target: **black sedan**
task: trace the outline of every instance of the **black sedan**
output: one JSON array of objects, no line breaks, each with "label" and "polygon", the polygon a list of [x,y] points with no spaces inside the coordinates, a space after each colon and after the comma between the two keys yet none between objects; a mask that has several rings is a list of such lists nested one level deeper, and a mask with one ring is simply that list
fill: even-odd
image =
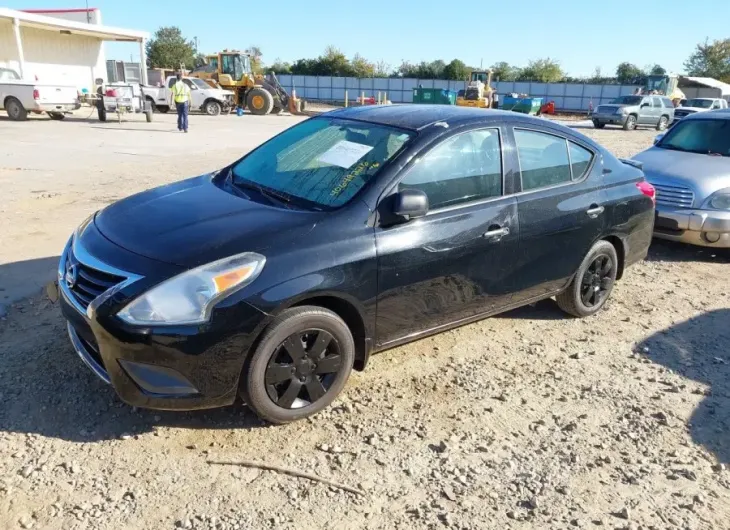
[{"label": "black sedan", "polygon": [[345,385],[352,368],[363,369],[372,353],[552,296],[567,314],[584,318],[600,310],[626,267],[644,258],[651,240],[654,216],[654,192],[636,163],[622,162],[587,137],[550,121],[505,112],[454,107],[410,105],[343,109],[304,121],[273,138],[224,169],[134,195],[97,212],[76,230],[63,252],[57,271],[61,303],[72,344],[82,360],[129,404],[151,408],[184,410],[229,405],[239,396],[262,418],[278,424],[307,417],[329,405]]}]

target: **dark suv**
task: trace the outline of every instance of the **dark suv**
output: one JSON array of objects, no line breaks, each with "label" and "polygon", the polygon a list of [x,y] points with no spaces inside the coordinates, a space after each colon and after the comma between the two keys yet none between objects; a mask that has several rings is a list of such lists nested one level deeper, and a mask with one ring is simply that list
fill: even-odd
[{"label": "dark suv", "polygon": [[313,118],[288,129],[224,169],[129,197],[93,215],[75,231],[61,257],[58,272],[62,309],[74,347],[82,360],[129,404],[155,409],[192,409],[229,405],[240,395],[259,416],[277,424],[305,417],[326,407],[342,389],[353,367],[363,369],[372,353],[552,296],[569,315],[587,316],[599,311],[626,267],[645,257],[651,239],[654,215],[654,194],[636,163],[623,162],[581,134],[551,122],[514,113],[444,106],[411,105],[344,109]]}]

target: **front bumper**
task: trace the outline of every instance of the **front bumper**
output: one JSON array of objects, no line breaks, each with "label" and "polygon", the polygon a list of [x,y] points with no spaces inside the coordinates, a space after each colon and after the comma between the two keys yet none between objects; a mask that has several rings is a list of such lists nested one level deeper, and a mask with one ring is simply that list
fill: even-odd
[{"label": "front bumper", "polygon": [[664,209],[657,208],[654,233],[655,237],[701,246],[721,248],[730,248],[730,212],[710,210],[674,209]]},{"label": "front bumper", "polygon": [[594,113],[591,117],[592,120],[597,121],[601,123],[619,125],[623,126],[627,120],[628,114],[602,114]]},{"label": "front bumper", "polygon": [[146,408],[168,410],[190,410],[219,407],[232,404],[238,394],[239,379],[247,355],[255,339],[268,322],[267,315],[243,301],[213,312],[210,322],[199,326],[162,326],[142,328],[128,325],[114,315],[137,294],[149,288],[150,282],[138,275],[129,275],[132,280],[113,287],[98,296],[85,309],[66,280],[67,261],[87,267],[107,268],[119,276],[124,273],[97,260],[83,246],[85,237],[77,237],[76,241],[68,245],[59,262],[59,300],[73,347],[80,359],[102,380],[111,385],[122,400],[131,405]]}]

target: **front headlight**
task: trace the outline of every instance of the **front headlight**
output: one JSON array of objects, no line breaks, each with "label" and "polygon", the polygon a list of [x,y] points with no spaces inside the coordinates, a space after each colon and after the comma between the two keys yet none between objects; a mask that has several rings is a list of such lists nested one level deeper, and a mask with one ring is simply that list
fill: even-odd
[{"label": "front headlight", "polygon": [[627,114],[628,112],[626,108],[624,107],[619,107],[616,112],[618,114]]},{"label": "front headlight", "polygon": [[710,197],[709,206],[714,209],[721,210],[730,210],[730,193],[717,193]]},{"label": "front headlight", "polygon": [[119,317],[127,323],[138,325],[167,325],[196,324],[205,322],[209,319],[212,309],[219,301],[254,281],[263,268],[266,260],[261,254],[247,252],[219,260],[185,272],[161,283],[134,300],[118,313]]}]

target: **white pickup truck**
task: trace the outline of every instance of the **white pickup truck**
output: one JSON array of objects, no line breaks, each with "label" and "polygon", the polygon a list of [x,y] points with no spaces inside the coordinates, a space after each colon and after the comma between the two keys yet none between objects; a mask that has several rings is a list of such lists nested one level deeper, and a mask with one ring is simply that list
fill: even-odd
[{"label": "white pickup truck", "polygon": [[721,98],[691,98],[682,103],[681,106],[675,109],[675,114],[673,123],[676,123],[688,115],[696,113],[719,109],[728,109],[728,102]]},{"label": "white pickup truck", "polygon": [[[183,77],[182,81],[191,88],[191,103],[190,110],[203,112],[212,116],[218,115],[223,112],[228,113],[233,107],[233,100],[234,92],[212,87],[202,80],[197,78]],[[142,86],[142,91],[146,99],[151,102],[153,109],[164,113],[169,111],[172,104],[172,93],[171,88],[177,81],[176,76],[168,76],[164,87]]]},{"label": "white pickup truck", "polygon": [[67,86],[41,83],[22,80],[16,71],[8,68],[0,68],[0,108],[5,110],[11,120],[19,121],[26,120],[29,112],[40,114],[46,112],[53,119],[59,120],[64,119],[66,114],[80,108],[80,103],[77,88],[73,86]]}]

